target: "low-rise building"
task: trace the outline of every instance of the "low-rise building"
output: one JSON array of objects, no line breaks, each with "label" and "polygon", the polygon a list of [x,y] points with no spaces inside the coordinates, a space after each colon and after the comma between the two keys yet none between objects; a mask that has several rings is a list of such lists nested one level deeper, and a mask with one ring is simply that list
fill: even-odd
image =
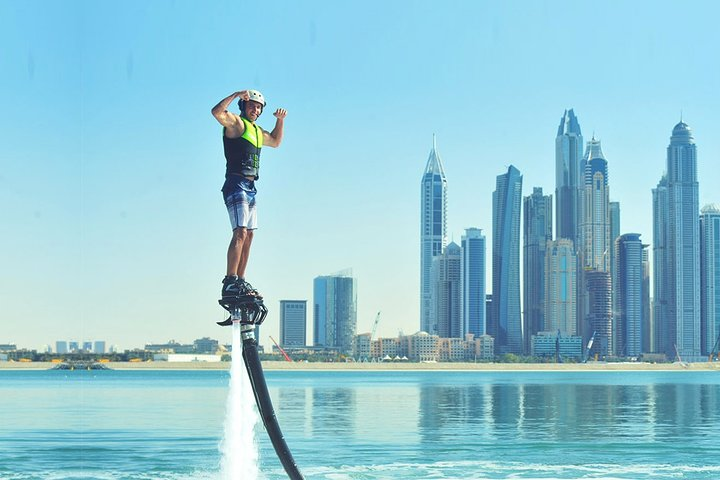
[{"label": "low-rise building", "polygon": [[536,335],[533,335],[531,339],[531,355],[539,357],[558,356],[566,358],[571,358],[579,360],[582,358],[582,337],[573,335],[564,335],[554,332],[540,332]]}]

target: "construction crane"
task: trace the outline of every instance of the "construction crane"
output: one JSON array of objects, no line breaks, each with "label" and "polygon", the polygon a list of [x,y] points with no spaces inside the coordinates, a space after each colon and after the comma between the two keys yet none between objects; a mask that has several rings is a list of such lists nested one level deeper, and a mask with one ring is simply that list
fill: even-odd
[{"label": "construction crane", "polygon": [[371,334],[370,341],[371,342],[374,340],[376,332],[380,317],[381,313],[382,312],[378,311],[375,318]]},{"label": "construction crane", "polygon": [[719,333],[716,341],[709,355],[709,360],[710,362],[717,361],[718,359],[719,348],[718,348],[720,344],[720,333]]},{"label": "construction crane", "polygon": [[279,345],[271,335],[270,338],[275,345],[282,354],[287,362],[292,362],[292,360],[283,349]]}]

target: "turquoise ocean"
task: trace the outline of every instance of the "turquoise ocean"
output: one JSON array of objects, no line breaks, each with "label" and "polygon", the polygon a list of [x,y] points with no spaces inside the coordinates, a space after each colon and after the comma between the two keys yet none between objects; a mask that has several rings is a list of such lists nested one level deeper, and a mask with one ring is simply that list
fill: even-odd
[{"label": "turquoise ocean", "polygon": [[[330,371],[268,371],[266,377],[279,421],[294,457],[307,479],[720,479],[720,371],[627,372]],[[28,479],[156,479],[160,480],[219,479],[222,439],[229,380],[229,371],[34,371],[0,370],[0,479]],[[259,448],[261,479],[287,478],[261,425],[256,433]]]}]

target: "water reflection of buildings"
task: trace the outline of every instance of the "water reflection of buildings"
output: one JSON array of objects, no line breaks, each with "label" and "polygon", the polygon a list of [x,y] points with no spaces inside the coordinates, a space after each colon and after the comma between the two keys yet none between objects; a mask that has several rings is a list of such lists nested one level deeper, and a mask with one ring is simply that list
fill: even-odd
[{"label": "water reflection of buildings", "polygon": [[496,441],[509,439],[548,442],[590,442],[603,439],[638,441],[677,441],[695,436],[720,435],[720,385],[697,384],[633,384],[629,385],[607,384],[520,384],[506,383],[475,385],[427,385],[420,388],[420,415],[418,419],[419,433],[423,442],[442,442],[467,429],[470,424],[476,441],[488,440]]}]

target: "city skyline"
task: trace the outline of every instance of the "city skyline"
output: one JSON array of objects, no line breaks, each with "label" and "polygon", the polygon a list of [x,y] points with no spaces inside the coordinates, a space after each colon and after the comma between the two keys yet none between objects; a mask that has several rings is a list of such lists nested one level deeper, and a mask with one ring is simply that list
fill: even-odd
[{"label": "city skyline", "polygon": [[[102,338],[123,348],[149,342],[228,335],[214,324],[225,316],[216,301],[230,231],[220,195],[224,162],[219,128],[208,110],[226,95],[243,88],[259,88],[272,108],[288,108],[283,146],[263,151],[263,178],[259,183],[259,227],[247,276],[263,293],[270,310],[262,335],[278,335],[280,298],[312,299],[312,279],[319,274],[353,266],[358,282],[358,332],[370,331],[376,311],[383,311],[378,336],[417,331],[419,314],[418,176],[436,133],[449,185],[447,229],[449,242],[473,225],[491,235],[491,197],[496,176],[513,163],[524,175],[523,197],[537,186],[554,195],[555,140],[558,117],[571,107],[581,118],[584,136],[598,138],[611,165],[612,199],[622,205],[622,230],[652,239],[652,191],[665,167],[669,128],[682,118],[692,126],[698,145],[699,206],[719,202],[710,186],[720,182],[714,163],[720,151],[718,73],[713,46],[720,42],[714,23],[720,8],[713,2],[697,2],[692,9],[677,9],[672,2],[638,2],[635,6],[646,14],[640,20],[627,17],[624,4],[552,6],[549,2],[460,2],[440,11],[427,1],[330,5],[323,2],[278,3],[265,7],[265,21],[247,26],[247,33],[274,55],[253,62],[226,59],[222,26],[245,7],[221,1],[205,5],[160,1],[147,4],[5,2],[0,5],[0,35],[7,53],[0,58],[6,115],[0,123],[4,136],[0,153],[0,220],[9,233],[0,239],[3,273],[0,277],[0,340],[31,348],[63,338]],[[265,129],[273,125],[267,111],[258,122]],[[588,60],[598,67],[586,76]],[[374,25],[372,35],[359,25]]]}]

